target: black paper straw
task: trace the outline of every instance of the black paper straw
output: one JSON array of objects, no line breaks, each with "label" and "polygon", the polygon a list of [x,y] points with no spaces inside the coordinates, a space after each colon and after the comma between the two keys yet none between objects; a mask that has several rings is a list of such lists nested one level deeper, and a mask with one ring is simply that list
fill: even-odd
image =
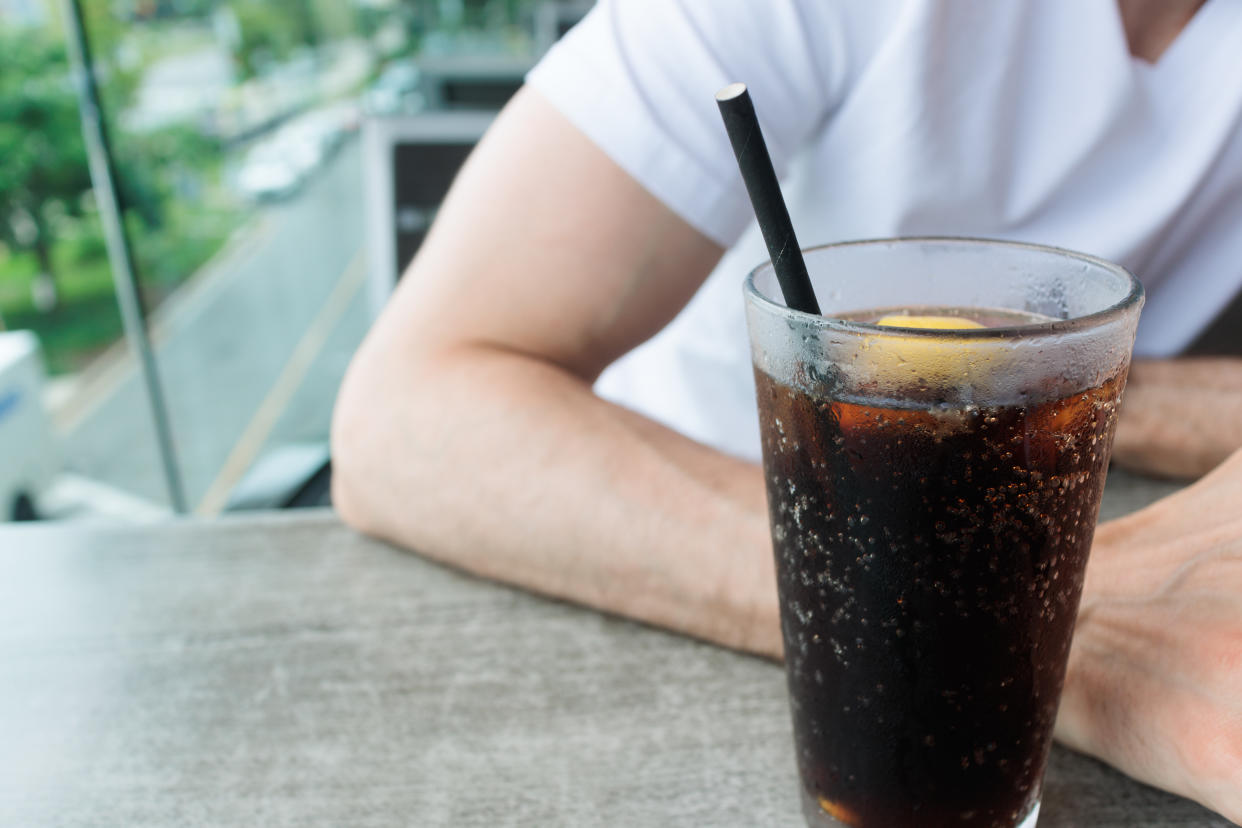
[{"label": "black paper straw", "polygon": [[720,90],[715,96],[754,211],[787,306],[795,310],[817,315],[821,313],[778,181],[766,146],[749,92],[744,83],[733,83]]}]

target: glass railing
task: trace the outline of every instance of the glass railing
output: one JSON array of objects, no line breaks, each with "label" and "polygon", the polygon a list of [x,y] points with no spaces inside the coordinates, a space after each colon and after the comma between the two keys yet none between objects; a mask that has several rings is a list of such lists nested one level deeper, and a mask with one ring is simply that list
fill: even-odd
[{"label": "glass railing", "polygon": [[[155,514],[178,505],[171,492],[180,489],[185,510],[209,515],[242,503],[276,505],[324,463],[332,404],[344,369],[396,273],[418,245],[410,217],[428,216],[478,130],[470,126],[445,153],[396,152],[394,144],[441,132],[421,126],[466,110],[480,124],[515,90],[526,68],[590,4],[499,0],[162,0],[106,3],[0,0],[0,371],[0,518],[32,514]],[[109,204],[88,159],[92,110],[87,82],[95,82],[123,233],[108,233]],[[119,264],[133,273],[142,312],[140,331],[126,333],[116,291]],[[91,72],[72,72],[75,9],[82,21]],[[432,203],[402,206],[393,196],[412,188]],[[359,140],[367,130],[390,136],[389,145]],[[393,185],[395,159],[406,158],[401,188]],[[142,342],[149,343],[154,375],[143,371]],[[162,421],[172,439],[166,446],[158,440]],[[383,156],[364,160],[368,145]]]}]

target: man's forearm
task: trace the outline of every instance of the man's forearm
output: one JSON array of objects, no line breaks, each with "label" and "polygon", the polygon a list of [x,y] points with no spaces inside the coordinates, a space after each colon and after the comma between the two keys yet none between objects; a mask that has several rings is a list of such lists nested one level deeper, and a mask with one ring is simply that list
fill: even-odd
[{"label": "man's forearm", "polygon": [[1242,445],[1242,358],[1205,357],[1155,361],[1139,361],[1132,366],[1117,431],[1113,457],[1119,465],[1144,473],[1171,477],[1194,478],[1207,473]]},{"label": "man's forearm", "polygon": [[[351,376],[333,432],[337,502],[344,518],[360,528],[475,573],[772,657],[780,654],[775,589],[760,469],[722,455],[635,414],[596,398],[582,381],[554,366],[521,355],[465,348],[458,355],[425,361],[428,367],[364,365]],[[1203,474],[1242,443],[1242,360],[1197,360],[1135,363],[1114,456],[1121,464],[1144,471],[1186,476]],[[348,401],[389,399],[383,412]],[[471,480],[468,493],[445,482]],[[392,378],[404,374],[400,392]]]},{"label": "man's forearm", "polygon": [[[347,380],[334,428],[335,499],[344,518],[357,527],[474,573],[645,621],[736,648],[773,656],[780,652],[775,585],[761,473],[757,467],[717,453],[637,415],[596,398],[583,381],[551,365],[523,356],[480,348],[463,349],[409,366],[393,366],[364,354]],[[388,399],[382,411],[363,401]]]}]

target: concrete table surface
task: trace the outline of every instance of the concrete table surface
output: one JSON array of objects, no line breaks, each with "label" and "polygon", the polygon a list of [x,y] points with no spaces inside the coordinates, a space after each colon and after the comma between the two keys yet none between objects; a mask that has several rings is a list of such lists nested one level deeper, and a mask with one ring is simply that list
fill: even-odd
[{"label": "concrete table surface", "polygon": [[[480,581],[352,533],[327,511],[123,527],[29,527],[0,529],[0,826],[405,826],[801,826],[783,674],[779,666],[596,613]],[[1195,805],[1133,782],[1101,764],[1057,747],[1048,774],[1041,828],[1229,825]],[[1124,512],[1172,487],[1121,477],[1111,486],[1105,514]]]}]

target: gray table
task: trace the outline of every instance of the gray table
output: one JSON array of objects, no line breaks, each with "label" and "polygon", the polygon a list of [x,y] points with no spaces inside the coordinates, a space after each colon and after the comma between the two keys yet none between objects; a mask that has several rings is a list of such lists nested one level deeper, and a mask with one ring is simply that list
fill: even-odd
[{"label": "gray table", "polygon": [[[353,534],[325,512],[116,528],[0,529],[0,825],[109,825],[794,826],[800,825],[783,676],[780,667],[641,626],[479,581]],[[1058,749],[1051,764],[1041,827],[1227,826],[1193,804],[1131,782],[1099,763]],[[1108,512],[1115,513],[1159,494],[1157,485],[1124,479],[1110,488]]]}]

